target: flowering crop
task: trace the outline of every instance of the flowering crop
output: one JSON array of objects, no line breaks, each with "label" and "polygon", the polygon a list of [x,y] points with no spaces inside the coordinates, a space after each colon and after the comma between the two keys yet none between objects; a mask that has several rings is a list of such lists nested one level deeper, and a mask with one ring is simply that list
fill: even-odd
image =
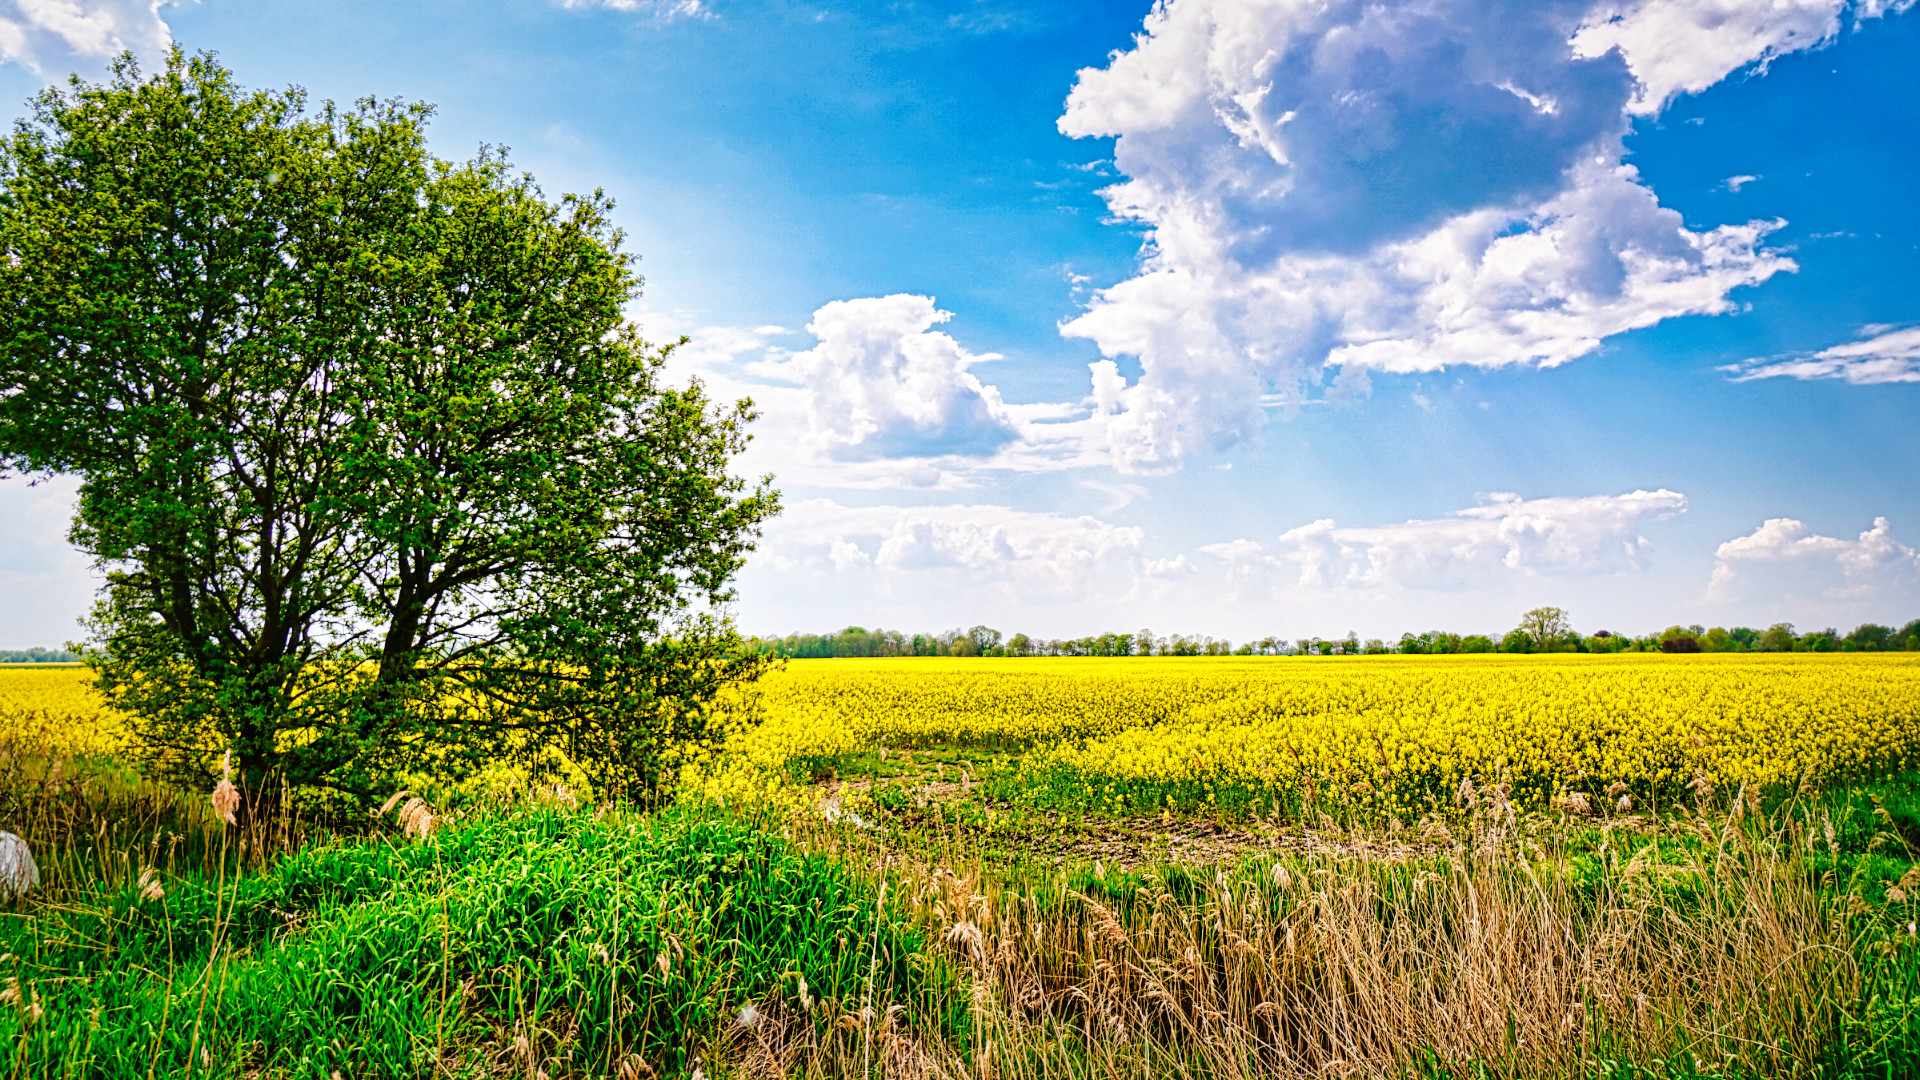
[{"label": "flowering crop", "polygon": [[0,665],[0,740],[27,752],[66,756],[108,756],[123,750],[128,732],[125,717],[111,709],[90,684],[91,672],[81,667],[36,667]]},{"label": "flowering crop", "polygon": [[969,747],[1021,755],[1000,791],[1038,804],[1143,810],[1172,806],[1339,805],[1405,810],[1454,796],[1463,784],[1505,783],[1515,801],[1538,807],[1574,791],[1595,799],[1618,783],[1640,800],[1674,798],[1689,784],[1782,788],[1811,776],[1843,780],[1920,766],[1920,658],[1897,653],[1573,656],[800,661],[760,683],[764,725],[741,736],[701,781],[722,795],[796,776],[799,764],[873,748]]},{"label": "flowering crop", "polygon": [[[1018,757],[994,782],[1005,797],[1051,806],[1142,810],[1328,804],[1406,810],[1453,797],[1463,783],[1506,783],[1514,800],[1534,807],[1577,791],[1597,804],[1605,790],[1622,783],[1636,800],[1676,798],[1690,782],[1781,789],[1810,775],[1837,781],[1920,768],[1920,657],[1903,654],[1713,654],[1709,655],[1225,658],[796,661],[754,687],[762,723],[737,735],[723,754],[698,768],[692,783],[709,794],[732,798],[793,798],[796,782],[817,764],[871,749],[961,748]],[[0,735],[17,748],[62,755],[112,755],[125,749],[126,724],[91,688],[84,668],[0,668]]]}]

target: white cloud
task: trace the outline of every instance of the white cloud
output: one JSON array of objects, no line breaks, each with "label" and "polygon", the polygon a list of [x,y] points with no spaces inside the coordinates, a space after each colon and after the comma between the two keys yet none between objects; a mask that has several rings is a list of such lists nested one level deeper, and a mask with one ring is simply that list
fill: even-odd
[{"label": "white cloud", "polygon": [[1637,115],[1656,115],[1675,97],[1704,90],[1735,71],[1757,63],[1763,68],[1776,57],[1822,44],[1838,32],[1846,0],[1642,0],[1638,3],[1603,4],[1589,13],[1572,40],[1575,56],[1598,57],[1617,48],[1640,85],[1628,110]]},{"label": "white cloud", "polygon": [[1854,541],[1815,534],[1801,521],[1789,518],[1768,519],[1752,533],[1720,544],[1707,592],[1708,601],[1721,602],[1758,598],[1778,603],[1817,600],[1884,600],[1896,595],[1912,595],[1920,584],[1920,552],[1893,539],[1889,520],[1881,516]]},{"label": "white cloud", "polygon": [[45,80],[54,81],[76,71],[84,75],[104,70],[106,60],[131,49],[150,66],[158,65],[171,42],[170,30],[159,14],[172,0],[0,0],[0,62],[17,62]]},{"label": "white cloud", "polygon": [[[705,324],[695,312],[645,311],[638,317],[654,341],[689,337],[667,364],[666,379],[677,386],[697,377],[719,401],[751,396],[761,417],[753,427],[754,441],[739,465],[746,473],[776,471],[784,482],[809,486],[954,490],[976,486],[991,477],[1106,464],[1104,449],[1090,448],[1099,435],[1091,401],[1010,404],[971,371],[974,365],[999,359],[995,354],[975,354],[933,326],[950,318],[928,296],[902,295],[836,301],[818,308],[807,328],[817,344],[799,352],[789,346],[796,333],[780,326],[738,327]],[[1145,493],[1137,484],[1089,484],[1111,498],[1108,512]]]},{"label": "white cloud", "polygon": [[957,585],[971,601],[1079,597],[1091,591],[1113,594],[1127,591],[1143,568],[1138,557],[1145,536],[1140,528],[1115,526],[1095,518],[1013,509],[1005,506],[956,504],[916,507],[889,506],[849,507],[829,499],[809,499],[787,508],[768,528],[756,556],[786,574],[837,575],[844,580],[834,587],[882,592],[916,587],[912,579],[923,579],[950,591]]},{"label": "white cloud", "polygon": [[[1139,274],[1102,291],[1062,332],[1094,341],[1107,357],[1137,356],[1144,374],[1129,386],[1114,367],[1095,365],[1096,435],[1123,471],[1165,472],[1193,451],[1218,450],[1258,435],[1269,407],[1296,408],[1339,366],[1332,394],[1364,387],[1349,370],[1431,371],[1450,366],[1558,365],[1592,352],[1607,337],[1679,316],[1733,311],[1728,293],[1795,267],[1762,241],[1780,222],[1761,221],[1690,230],[1623,161],[1622,139],[1632,117],[1699,83],[1826,39],[1840,3],[1641,3],[1628,10],[1594,9],[1589,0],[1383,4],[1349,0],[1180,0],[1154,7],[1132,48],[1081,74],[1058,125],[1069,136],[1117,136],[1115,164],[1126,179],[1102,192],[1115,216],[1151,229]],[[1690,59],[1669,55],[1657,31],[1671,25],[1691,43]]]},{"label": "white cloud", "polygon": [[1282,533],[1273,549],[1246,539],[1201,548],[1227,564],[1229,579],[1243,586],[1265,579],[1276,589],[1349,590],[1367,593],[1401,590],[1453,590],[1482,586],[1518,576],[1560,578],[1618,574],[1642,568],[1652,545],[1640,532],[1648,524],[1686,511],[1685,496],[1664,489],[1613,496],[1557,497],[1528,500],[1509,494],[1493,494],[1484,505],[1454,512],[1442,519],[1419,519],[1377,527],[1338,527],[1332,519],[1321,519]]},{"label": "white cloud", "polygon": [[1723,183],[1730,192],[1737,193],[1745,186],[1760,179],[1760,177],[1749,174],[1743,174],[1728,177]]},{"label": "white cloud", "polygon": [[997,390],[982,383],[968,368],[999,356],[971,354],[949,335],[930,329],[952,316],[936,308],[931,297],[898,294],[884,297],[834,301],[818,309],[806,329],[818,339],[817,346],[761,368],[770,375],[801,385],[806,391],[809,447],[840,460],[990,453],[1016,438],[1015,425]]},{"label": "white cloud", "polygon": [[1731,373],[1738,382],[1779,376],[1805,380],[1842,379],[1857,385],[1920,382],[1920,326],[1902,328],[1874,325],[1863,328],[1860,340],[1833,346],[1804,357],[1754,358],[1720,369]]},{"label": "white cloud", "polygon": [[1147,559],[1142,565],[1143,573],[1150,578],[1166,580],[1175,580],[1197,574],[1199,569],[1182,553],[1170,559]]}]

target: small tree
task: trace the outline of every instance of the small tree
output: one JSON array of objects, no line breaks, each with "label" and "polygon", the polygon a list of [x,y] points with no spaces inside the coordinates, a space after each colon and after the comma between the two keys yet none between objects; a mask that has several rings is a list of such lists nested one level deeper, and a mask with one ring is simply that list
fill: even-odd
[{"label": "small tree", "polygon": [[604,786],[655,794],[688,749],[718,737],[725,690],[767,662],[738,639],[724,615],[731,581],[778,496],[729,475],[751,405],[720,406],[658,380],[666,350],[647,345],[621,313],[640,288],[601,195],[551,201],[495,153],[455,166],[425,152],[426,106],[368,103],[307,115],[302,92],[243,92],[212,59],[175,53],[151,79],[124,56],[107,84],[43,92],[0,157],[0,467],[83,477],[72,538],[107,574],[94,619],[94,673],[110,700],[130,711],[150,765],[192,775],[229,747],[249,784],[277,771],[294,784],[366,795],[396,769],[561,750]]},{"label": "small tree", "polygon": [[1572,629],[1567,613],[1558,607],[1544,606],[1530,610],[1523,615],[1517,629],[1528,636],[1532,644],[1532,652],[1553,652]]}]

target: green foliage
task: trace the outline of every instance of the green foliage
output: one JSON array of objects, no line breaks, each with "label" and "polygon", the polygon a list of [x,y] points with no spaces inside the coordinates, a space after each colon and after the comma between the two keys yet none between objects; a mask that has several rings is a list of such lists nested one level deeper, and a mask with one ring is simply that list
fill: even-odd
[{"label": "green foliage", "polygon": [[1795,640],[1792,625],[1788,623],[1775,623],[1759,636],[1754,645],[1755,651],[1776,652],[1793,650]]},{"label": "green foliage", "polygon": [[161,898],[142,898],[138,884],[104,888],[81,902],[0,918],[0,949],[36,1015],[0,1007],[0,1034],[27,1075],[168,1076],[412,1077],[483,1069],[521,1034],[569,1075],[611,1075],[629,1052],[662,1071],[679,1072],[748,1003],[786,1002],[804,1014],[803,994],[824,1023],[864,1006],[906,1005],[910,1017],[964,1035],[965,995],[913,925],[878,905],[869,883],[825,856],[806,855],[752,824],[688,811],[648,817],[530,810],[447,829],[429,842],[400,846],[379,842],[309,847],[282,860],[267,873],[233,879],[167,878]]},{"label": "green foliage", "polygon": [[778,494],[729,475],[752,410],[660,384],[667,349],[647,345],[621,314],[641,285],[600,192],[553,201],[492,151],[457,166],[425,151],[426,106],[369,101],[307,113],[303,92],[247,92],[211,59],[177,52],[149,79],[125,56],[108,83],[45,91],[0,153],[0,467],[83,477],[73,540],[107,571],[93,626],[102,646],[91,658],[107,696],[134,715],[149,773],[198,780],[229,747],[249,788],[271,775],[364,798],[397,771],[562,751],[604,787],[658,793],[687,747],[710,743],[723,731],[722,691],[762,668],[717,611]]},{"label": "green foliage", "polygon": [[1552,606],[1542,606],[1527,611],[1521,618],[1518,630],[1526,635],[1532,642],[1532,651],[1539,652],[1557,651],[1564,643],[1564,639],[1572,632],[1571,623],[1565,610]]}]

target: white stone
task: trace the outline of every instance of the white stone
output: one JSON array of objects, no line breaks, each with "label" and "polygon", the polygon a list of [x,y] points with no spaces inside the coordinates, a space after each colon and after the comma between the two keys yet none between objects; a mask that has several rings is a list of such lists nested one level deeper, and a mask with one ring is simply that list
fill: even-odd
[{"label": "white stone", "polygon": [[39,872],[28,844],[20,837],[10,832],[0,831],[0,899],[22,896],[36,887],[39,882]]}]

